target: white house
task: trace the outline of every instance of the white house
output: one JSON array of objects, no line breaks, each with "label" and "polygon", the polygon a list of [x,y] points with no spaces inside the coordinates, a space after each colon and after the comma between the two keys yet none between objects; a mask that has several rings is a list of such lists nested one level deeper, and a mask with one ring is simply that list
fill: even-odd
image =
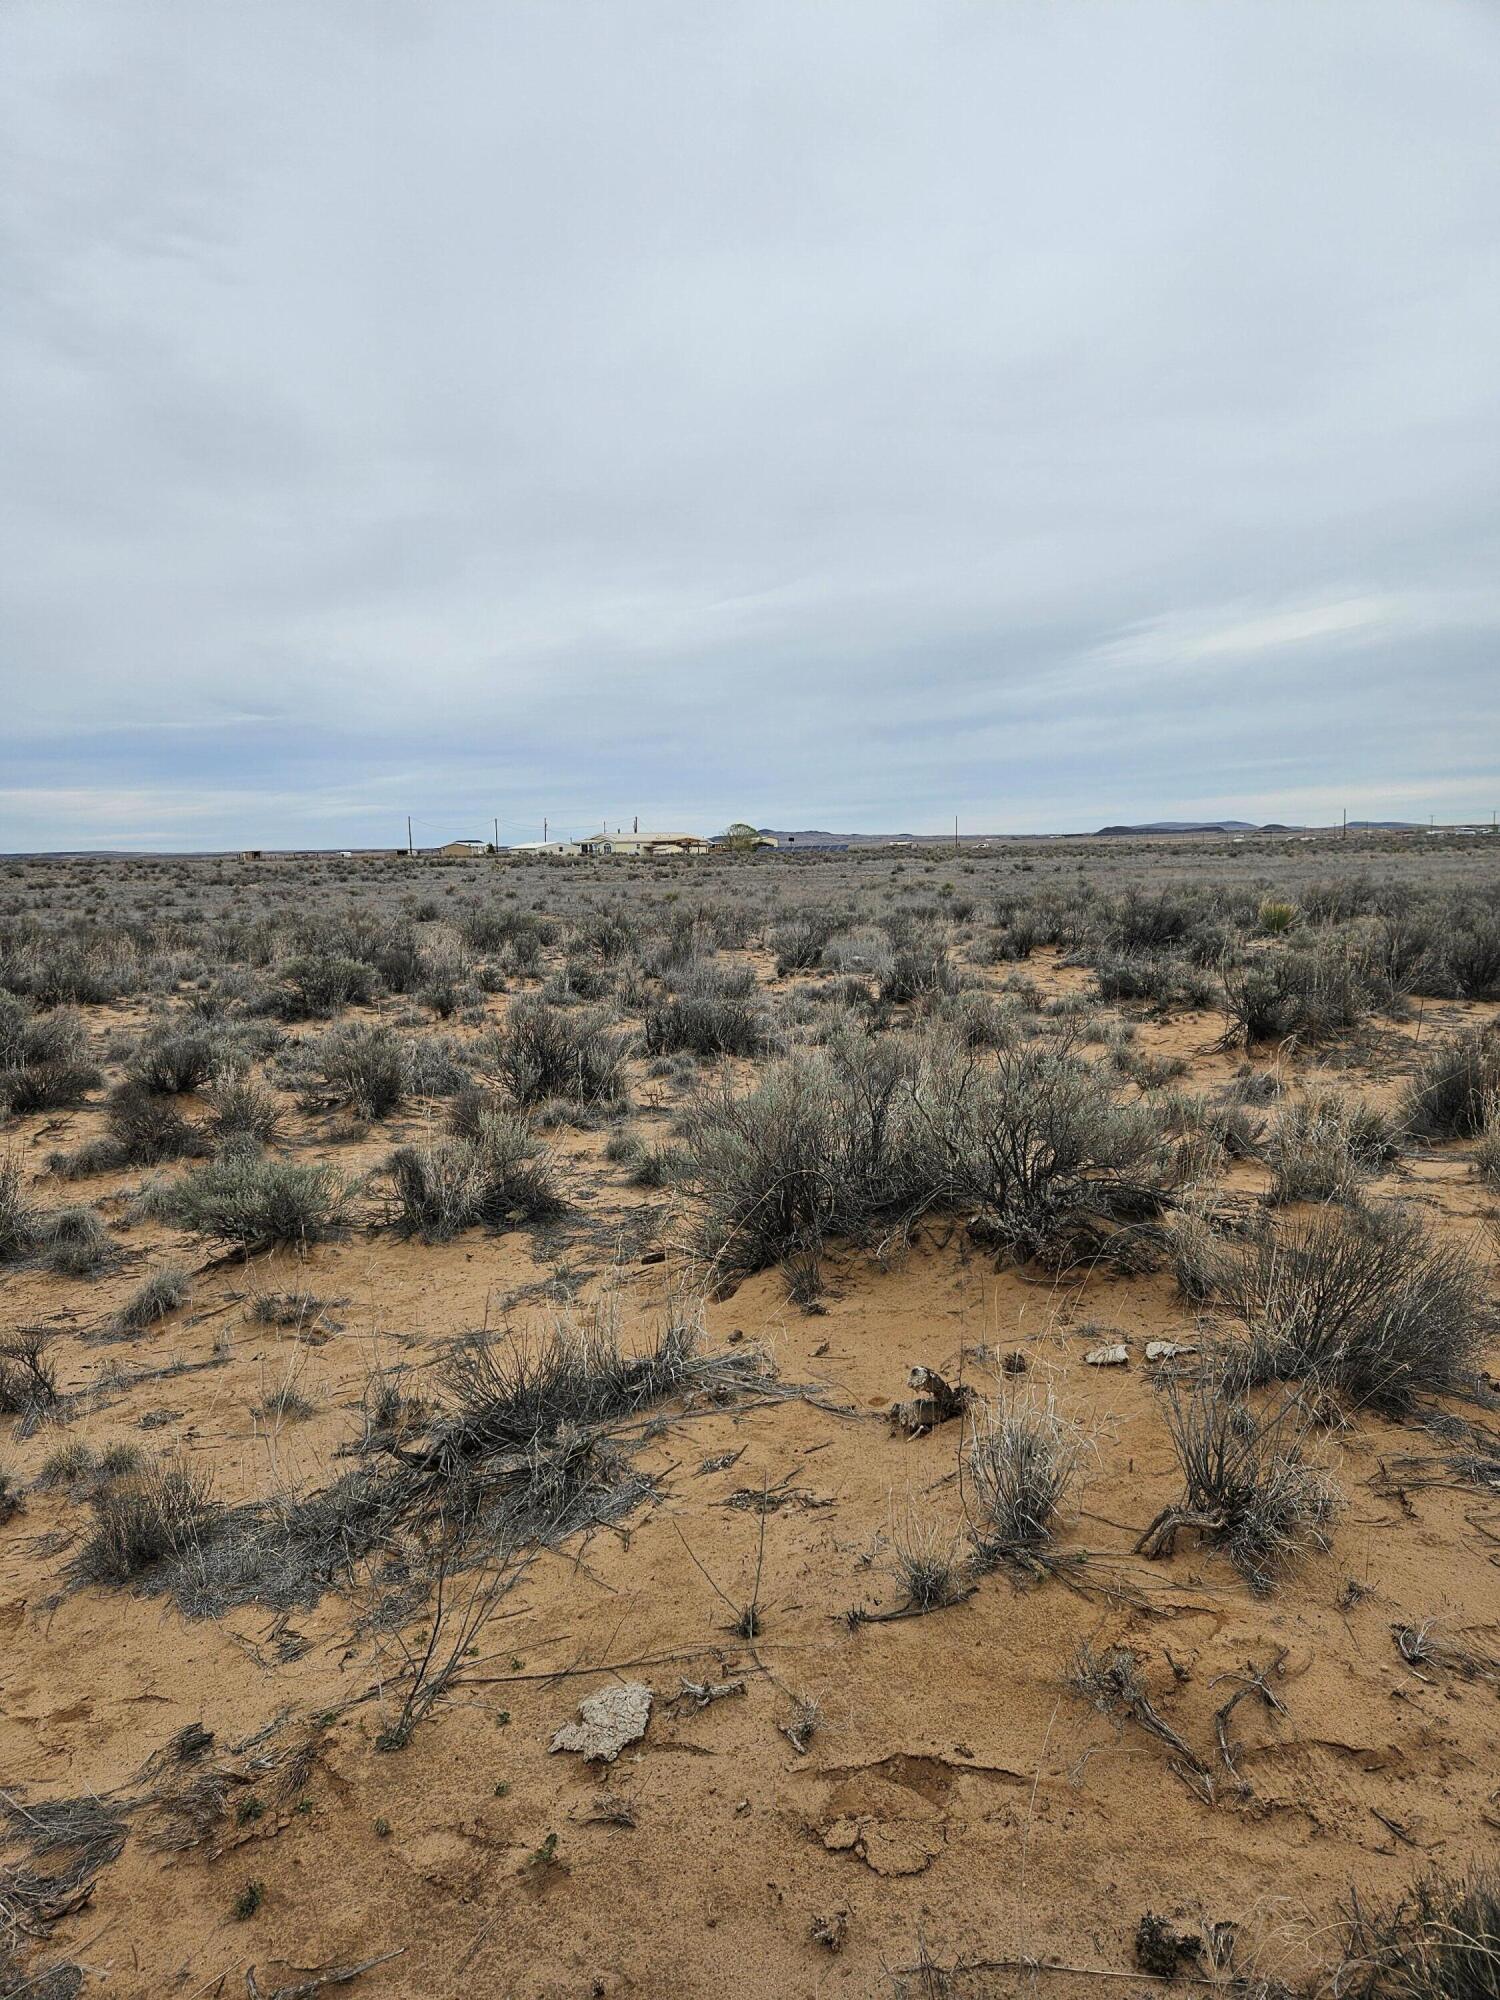
[{"label": "white house", "polygon": [[699,836],[682,832],[645,832],[632,831],[592,836],[581,843],[581,851],[590,856],[611,855],[640,857],[689,855],[708,851],[710,843]]}]

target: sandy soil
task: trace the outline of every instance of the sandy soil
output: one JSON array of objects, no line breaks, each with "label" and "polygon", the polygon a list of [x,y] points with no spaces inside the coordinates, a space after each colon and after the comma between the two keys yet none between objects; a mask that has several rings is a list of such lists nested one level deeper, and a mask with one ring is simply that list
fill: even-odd
[{"label": "sandy soil", "polygon": [[[771,1272],[706,1307],[710,1346],[762,1343],[794,1396],[681,1406],[637,1458],[654,1489],[627,1518],[538,1558],[500,1606],[461,1685],[398,1755],[380,1753],[396,1657],[337,1590],[284,1620],[256,1607],[194,1622],[164,1600],[64,1581],[86,1508],[29,1484],[62,1437],[143,1443],[210,1463],[224,1499],[323,1485],[375,1364],[422,1375],[461,1329],[543,1324],[558,1285],[617,1289],[628,1334],[644,1341],[661,1322],[677,1268],[668,1198],[631,1189],[595,1134],[560,1133],[580,1213],[549,1237],[473,1233],[433,1248],[366,1226],[304,1255],[211,1265],[202,1244],[122,1217],[133,1172],[62,1187],[41,1175],[44,1153],[98,1130],[96,1112],[21,1119],[12,1130],[45,1205],[91,1200],[120,1225],[121,1268],[90,1282],[12,1271],[0,1291],[6,1328],[47,1328],[72,1419],[3,1444],[25,1504],[0,1530],[0,1784],[23,1802],[133,1790],[145,1761],[193,1723],[259,1810],[182,1853],[159,1853],[136,1826],[84,1905],[58,1922],[36,1964],[67,1958],[119,1999],[243,1993],[389,1953],[350,1989],[362,1997],[726,1996],[1098,1990],[1100,1973],[1146,1991],[1131,1942],[1147,1909],[1185,1928],[1235,1926],[1234,1971],[1293,1980],[1326,1959],[1341,1898],[1395,1892],[1423,1865],[1492,1851],[1500,1821],[1496,1680],[1407,1663],[1392,1628],[1422,1626],[1491,1661],[1500,1650],[1500,1504],[1476,1488],[1392,1486],[1381,1465],[1433,1442],[1372,1415],[1324,1441],[1347,1500],[1330,1545],[1262,1599],[1191,1536],[1159,1564],[1131,1548],[1178,1482],[1144,1343],[1198,1331],[1167,1274],[1060,1281],[997,1270],[953,1229],[928,1230],[884,1268],[862,1255],[835,1261],[820,1312],[801,1313]],[[884,1416],[918,1361],[993,1393],[1008,1355],[1025,1357],[1007,1392],[1048,1396],[1085,1421],[1093,1445],[1061,1542],[1087,1564],[1030,1585],[994,1573],[961,1603],[920,1617],[851,1624],[845,1613],[900,1605],[887,1542],[912,1506],[962,1534],[961,1425],[908,1440]],[[1416,1201],[1435,1226],[1483,1238],[1496,1209],[1456,1148],[1406,1158],[1375,1190]],[[1134,1652],[1156,1710],[1202,1768],[1144,1729],[1095,1712],[1065,1682],[1082,1642]],[[548,1750],[586,1695],[618,1681],[646,1682],[655,1700],[646,1736],[607,1767]],[[128,1344],[97,1330],[147,1272],[172,1256],[198,1271],[186,1308]],[[1139,1050],[1189,1058],[1194,1088],[1228,1079],[1237,1058],[1203,1053],[1220,1024],[1203,1014],[1139,1028]],[[1331,1079],[1391,1102],[1419,1027],[1384,1029],[1375,1054]],[[409,1115],[346,1145],[304,1120],[301,1145],[353,1172],[382,1159]],[[248,1294],[299,1287],[332,1303],[302,1329],[250,1324]],[[1240,1700],[1222,1753],[1214,1712],[1257,1670],[1278,1701]],[[270,1423],[256,1410],[291,1378],[313,1414]],[[944,1988],[913,1971],[923,1954],[980,1967]],[[1124,1369],[1084,1365],[1103,1328],[1130,1347]],[[760,1633],[748,1642],[728,1629],[759,1573]],[[1419,1032],[1488,1010],[1428,1008]],[[264,1899],[244,1922],[231,1907],[252,1880]],[[1253,1198],[1264,1171],[1238,1166],[1231,1183]],[[700,1703],[683,1683],[744,1689]],[[1042,967],[1049,992],[1087,979]]]}]

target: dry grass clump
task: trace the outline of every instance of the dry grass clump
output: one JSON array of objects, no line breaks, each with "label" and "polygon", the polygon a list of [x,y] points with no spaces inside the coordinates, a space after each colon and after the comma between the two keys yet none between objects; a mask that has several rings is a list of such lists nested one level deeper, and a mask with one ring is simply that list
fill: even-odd
[{"label": "dry grass clump", "polygon": [[466,1228],[481,1224],[493,1227],[550,1219],[564,1208],[556,1161],[520,1114],[492,1107],[478,1114],[472,1136],[441,1137],[426,1147],[401,1147],[392,1154],[388,1166],[399,1206],[398,1226],[404,1234],[421,1236],[427,1242],[445,1241]]},{"label": "dry grass clump", "polygon": [[95,1276],[117,1261],[118,1251],[109,1231],[92,1209],[82,1206],[72,1206],[37,1217],[35,1224],[36,1248],[46,1268],[59,1275],[78,1277]]},{"label": "dry grass clump", "polygon": [[1226,1046],[1239,1042],[1246,1046],[1292,1040],[1314,1044],[1347,1035],[1360,1026],[1370,1011],[1372,997],[1366,969],[1353,952],[1336,943],[1273,949],[1224,974],[1224,1007],[1232,1025],[1224,1038]]},{"label": "dry grass clump", "polygon": [[886,1535],[887,1565],[904,1594],[904,1608],[918,1613],[936,1610],[957,1602],[965,1592],[961,1542],[956,1535],[934,1516],[923,1512],[910,1500],[898,1515],[893,1507]]},{"label": "dry grass clump", "polygon": [[0,992],[0,1112],[8,1111],[16,1116],[75,1106],[101,1081],[101,1071],[91,1059],[87,1032],[80,1017],[68,1009],[37,1016],[23,999]]},{"label": "dry grass clump", "polygon": [[1271,1200],[1279,1205],[1298,1201],[1348,1200],[1354,1196],[1360,1183],[1396,1156],[1396,1137],[1385,1115],[1376,1107],[1330,1092],[1313,1092],[1281,1108],[1266,1152],[1272,1169]]},{"label": "dry grass clump", "polygon": [[1474,1165],[1481,1178],[1493,1186],[1500,1186],[1500,1091],[1487,1100],[1485,1125],[1474,1152]]},{"label": "dry grass clump", "polygon": [[1415,1136],[1431,1140],[1478,1137],[1484,1131],[1488,1105],[1500,1092],[1500,1032],[1493,1026],[1461,1032],[1435,1047],[1423,1062],[1409,1084],[1403,1106],[1405,1127]]},{"label": "dry grass clump", "polygon": [[406,1090],[406,1067],[402,1045],[390,1028],[379,1024],[351,1023],[327,1032],[306,1054],[326,1102],[348,1106],[357,1118],[368,1120],[384,1119],[401,1104]]},{"label": "dry grass clump", "polygon": [[604,1016],[589,1011],[567,1012],[539,1000],[525,999],[514,1003],[495,1049],[495,1065],[517,1104],[529,1105],[555,1098],[586,1104],[620,1102],[625,1092],[624,1066],[629,1050],[628,1039],[611,1030]]},{"label": "dry grass clump", "polygon": [[766,1046],[770,1036],[769,1022],[750,969],[729,970],[701,963],[690,965],[676,977],[672,994],[647,1008],[643,1035],[647,1053],[654,1056],[687,1051],[705,1058],[724,1055],[755,1056]]},{"label": "dry grass clump", "polygon": [[1163,1511],[1141,1539],[1140,1547],[1152,1557],[1169,1553],[1179,1531],[1190,1528],[1224,1552],[1256,1591],[1268,1590],[1279,1573],[1306,1553],[1327,1547],[1326,1527],[1338,1503],[1337,1489],[1324,1469],[1306,1454],[1309,1420],[1299,1402],[1287,1396],[1264,1413],[1251,1410],[1215,1372],[1209,1369],[1192,1388],[1170,1379],[1164,1389],[1166,1420],[1184,1480],[1183,1499]]},{"label": "dry grass clump", "polygon": [[37,1239],[37,1215],[26,1193],[24,1172],[20,1156],[13,1152],[0,1157],[0,1264],[16,1261],[31,1254]]},{"label": "dry grass clump", "polygon": [[67,1441],[47,1456],[38,1472],[37,1486],[45,1490],[64,1489],[76,1497],[96,1490],[113,1481],[136,1475],[145,1468],[145,1455],[138,1446],[127,1442],[111,1444],[101,1454],[84,1440]]},{"label": "dry grass clump", "polygon": [[1500,1877],[1492,1866],[1476,1865],[1464,1874],[1425,1876],[1393,1904],[1366,1909],[1356,1897],[1349,1906],[1345,1958],[1336,1989],[1359,2000],[1496,2000],[1500,1992]]},{"label": "dry grass clump", "polygon": [[275,1094],[251,1077],[219,1077],[211,1084],[206,1093],[211,1112],[210,1127],[216,1146],[223,1149],[270,1146],[280,1137],[281,1113]]},{"label": "dry grass clump", "polygon": [[45,1338],[35,1332],[13,1335],[0,1346],[0,1415],[17,1415],[27,1425],[57,1406],[59,1398],[55,1368],[47,1354]]},{"label": "dry grass clump", "polygon": [[213,1497],[207,1469],[182,1460],[162,1459],[136,1475],[105,1487],[93,1496],[94,1523],[72,1564],[77,1580],[109,1584],[125,1584],[168,1558],[178,1558],[200,1549],[224,1513]]},{"label": "dry grass clump", "polygon": [[612,1518],[634,1504],[650,1487],[630,1466],[621,1442],[652,1407],[689,1388],[726,1398],[764,1373],[760,1355],[742,1348],[723,1356],[700,1352],[700,1315],[678,1304],[652,1346],[640,1353],[627,1352],[620,1338],[617,1301],[611,1293],[582,1313],[563,1316],[543,1335],[527,1339],[478,1333],[457,1346],[441,1378],[446,1400],[419,1443],[392,1447],[402,1506],[408,1517],[462,1519],[512,1542],[525,1539],[552,1541],[587,1521]]},{"label": "dry grass clump", "polygon": [[150,1212],[198,1234],[236,1244],[248,1251],[320,1241],[340,1225],[347,1190],[331,1168],[318,1164],[299,1164],[280,1158],[233,1153],[188,1173],[181,1180],[151,1192],[147,1204]]},{"label": "dry grass clump", "polygon": [[1228,1277],[1223,1294],[1246,1323],[1250,1340],[1226,1361],[1244,1382],[1312,1376],[1352,1401],[1395,1415],[1406,1413],[1422,1391],[1462,1391],[1470,1387],[1491,1322],[1479,1261],[1468,1246],[1434,1240],[1416,1216],[1397,1208],[1327,1208],[1247,1245]]},{"label": "dry grass clump", "polygon": [[979,1553],[984,1560],[1032,1559],[1051,1542],[1057,1513],[1078,1470],[1085,1446],[1079,1424],[1062,1416],[1050,1394],[1044,1400],[985,1404],[973,1414],[966,1463],[979,1515],[971,1530]]}]

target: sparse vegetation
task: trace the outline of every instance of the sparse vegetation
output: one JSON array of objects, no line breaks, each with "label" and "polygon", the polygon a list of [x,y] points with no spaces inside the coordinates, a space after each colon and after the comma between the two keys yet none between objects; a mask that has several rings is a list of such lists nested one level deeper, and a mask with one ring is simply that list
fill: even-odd
[{"label": "sparse vegetation", "polygon": [[1255,1239],[1221,1275],[1224,1297],[1244,1321],[1249,1338],[1223,1358],[1226,1370],[1245,1382],[1313,1377],[1355,1405],[1401,1414],[1423,1393],[1471,1388],[1481,1343],[1492,1324],[1476,1255],[1462,1243],[1434,1240],[1414,1214],[1397,1208],[1344,1208],[1324,1210]]},{"label": "sparse vegetation", "polygon": [[399,1206],[399,1228],[428,1242],[443,1242],[467,1228],[482,1224],[492,1228],[544,1221],[563,1209],[557,1165],[522,1116],[503,1110],[487,1110],[477,1118],[472,1137],[439,1138],[427,1147],[403,1147],[393,1153],[388,1166]]},{"label": "sparse vegetation", "polygon": [[1140,1546],[1153,1557],[1170,1552],[1180,1531],[1191,1530],[1224,1552],[1256,1590],[1268,1589],[1282,1570],[1307,1553],[1327,1546],[1326,1528],[1337,1506],[1338,1492],[1327,1472],[1308,1455],[1310,1420],[1299,1402],[1288,1396],[1259,1413],[1240,1400],[1222,1376],[1209,1371],[1189,1388],[1170,1378],[1163,1389],[1164,1412],[1185,1485],[1181,1501],[1165,1509],[1142,1538]]},{"label": "sparse vegetation", "polygon": [[[1485,1705],[1495,1683],[1483,1501],[1496,1487],[1494,1266],[1485,1240],[1500,1174],[1492,1030],[1472,997],[1496,985],[1500,903],[1484,859],[1353,832],[1347,851],[1289,840],[1011,843],[956,852],[712,853],[686,865],[389,856],[13,861],[0,902],[1,1512],[20,1743],[39,1727],[101,1796],[0,1798],[0,1966],[49,1967],[47,1899],[86,1895],[124,1829],[222,1883],[172,1902],[174,1966],[225,1920],[282,1911],[282,1869],[324,1894],[337,1825],[373,1827],[372,1866],[427,1868],[432,1782],[482,1747],[500,1765],[451,1808],[526,1900],[522,1978],[610,1841],[638,1841],[642,1881],[670,1863],[656,1791],[609,1767],[556,1814],[534,1766],[576,1692],[639,1672],[656,1695],[642,1775],[667,1747],[719,1759],[702,1840],[710,1869],[738,1842],[791,1882],[798,1840],[745,1762],[831,1736],[807,1801],[820,1878],[867,1867],[932,1911],[948,1964],[919,1951],[920,1990],[1132,1974],[1131,1941],[1149,1933],[1159,1977],[1318,1990],[1222,1891],[1261,1868],[1289,1757],[1327,1852],[1289,1885],[1328,1951],[1338,1882],[1359,1880],[1363,1930],[1329,1987],[1368,2000],[1484,2000],[1488,1943],[1438,1964],[1444,1938],[1488,1938],[1467,1877],[1387,1905],[1398,1851],[1482,1822],[1489,1794]],[[1063,1822],[1107,1842],[1115,1905],[1012,1959],[958,1957],[950,1892],[1020,1858],[1045,1911]],[[93,1648],[183,1712],[181,1674],[222,1655],[240,1692],[165,1747],[97,1760]],[[805,1982],[809,1934],[862,1992],[883,1949],[865,1903],[771,1931],[765,1981]],[[1138,1829],[1200,1824],[1203,1873],[1144,1896]],[[1408,1706],[1398,1787],[1364,1745],[1386,1741],[1392,1698]],[[400,1983],[431,1983],[425,1941],[401,1932]],[[1356,1505],[1328,1570],[1341,1452]],[[1441,1720],[1442,1812],[1422,1791],[1438,1778],[1420,1716]],[[1009,1922],[982,1885],[959,1930]],[[985,1729],[991,1708],[1026,1737],[1024,1762]],[[266,1882],[216,1856],[254,1840]],[[1338,1812],[1323,1812],[1327,1744],[1337,1745]],[[1132,1736],[1124,1757],[1083,1701]],[[337,1985],[346,1967],[281,1971]]]},{"label": "sparse vegetation", "polygon": [[229,1242],[250,1251],[319,1241],[340,1225],[345,1190],[331,1169],[321,1165],[303,1165],[280,1158],[233,1154],[195,1170],[161,1190],[154,1204],[164,1218],[195,1233]]}]

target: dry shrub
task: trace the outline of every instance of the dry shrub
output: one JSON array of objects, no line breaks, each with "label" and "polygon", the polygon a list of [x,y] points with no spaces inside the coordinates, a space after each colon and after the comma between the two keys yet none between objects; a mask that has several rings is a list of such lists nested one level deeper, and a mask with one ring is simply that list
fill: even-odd
[{"label": "dry shrub", "polygon": [[986,1559],[1033,1555],[1051,1542],[1056,1514],[1078,1469],[1085,1444],[1078,1424],[1062,1416],[1049,1392],[1045,1400],[984,1404],[972,1419],[966,1465],[980,1515],[973,1531],[977,1547]]},{"label": "dry shrub", "polygon": [[1500,1031],[1493,1025],[1454,1035],[1433,1049],[1417,1070],[1407,1090],[1403,1108],[1406,1128],[1415,1136],[1432,1140],[1477,1137],[1484,1131],[1488,1102],[1500,1093]]},{"label": "dry shrub", "polygon": [[758,996],[753,973],[746,969],[730,971],[710,965],[692,965],[676,978],[674,993],[646,1009],[644,1034],[646,1052],[654,1056],[687,1050],[704,1058],[725,1055],[754,1056],[766,1046],[770,1031],[764,1007]]},{"label": "dry shrub", "polygon": [[1379,1108],[1329,1092],[1312,1092],[1279,1111],[1268,1150],[1272,1173],[1271,1199],[1278,1204],[1300,1201],[1347,1200],[1353,1197],[1361,1182],[1395,1157],[1396,1143],[1391,1126]]},{"label": "dry shrub", "polygon": [[388,1163],[400,1209],[398,1228],[429,1242],[445,1241],[465,1229],[482,1223],[491,1227],[549,1219],[564,1207],[556,1161],[531,1130],[524,1117],[492,1107],[477,1114],[472,1137],[441,1137],[426,1147],[399,1147]]},{"label": "dry shrub", "polygon": [[47,1355],[44,1336],[34,1333],[16,1334],[0,1345],[0,1415],[18,1415],[27,1423],[57,1406],[59,1400],[55,1368]]},{"label": "dry shrub", "polygon": [[1252,1411],[1218,1373],[1208,1369],[1191,1388],[1171,1379],[1164,1388],[1166,1420],[1185,1483],[1182,1501],[1162,1513],[1140,1544],[1151,1554],[1166,1554],[1180,1528],[1191,1528],[1223,1551],[1255,1590],[1267,1590],[1281,1571],[1310,1551],[1327,1547],[1325,1528],[1338,1502],[1337,1490],[1325,1470],[1308,1457],[1309,1416],[1295,1399],[1287,1395],[1265,1412]]},{"label": "dry shrub", "polygon": [[611,1031],[604,1016],[591,1012],[567,1013],[539,1000],[521,1000],[514,1003],[496,1047],[496,1066],[518,1104],[531,1105],[553,1097],[586,1104],[620,1101],[624,1093],[624,1067],[628,1049],[628,1039]]},{"label": "dry shrub", "polygon": [[1243,1381],[1312,1376],[1356,1403],[1399,1415],[1409,1410],[1419,1393],[1470,1388],[1490,1322],[1479,1259],[1468,1246],[1432,1239],[1416,1216],[1396,1208],[1325,1208],[1245,1247],[1224,1287],[1224,1296],[1246,1323],[1250,1341],[1232,1354],[1231,1365]]},{"label": "dry shrub", "polygon": [[209,1472],[186,1461],[163,1459],[137,1475],[104,1488],[93,1496],[94,1523],[74,1562],[74,1574],[82,1581],[119,1584],[131,1581],[164,1560],[196,1552],[207,1539],[224,1511],[212,1496]]},{"label": "dry shrub", "polygon": [[1324,1042],[1352,1032],[1367,1018],[1372,998],[1365,968],[1352,953],[1335,943],[1308,947],[1272,950],[1224,974],[1224,1006],[1232,1025],[1225,1038],[1226,1045],[1238,1041],[1247,1046],[1293,1039],[1306,1043]]},{"label": "dry shrub", "polygon": [[222,1077],[214,1080],[207,1093],[211,1114],[211,1128],[216,1144],[221,1147],[268,1146],[276,1141],[280,1132],[280,1109],[273,1092],[250,1077]]},{"label": "dry shrub", "polygon": [[87,1032],[79,1016],[66,1009],[38,1016],[20,999],[0,992],[0,1110],[22,1115],[75,1106],[101,1082],[101,1072],[90,1056]]},{"label": "dry shrub", "polygon": [[19,1155],[11,1153],[0,1158],[0,1264],[17,1260],[30,1254],[36,1244],[37,1220],[35,1211],[26,1195],[24,1170]]},{"label": "dry shrub", "polygon": [[139,1077],[128,1077],[110,1093],[106,1107],[107,1149],[99,1147],[83,1148],[86,1171],[97,1171],[112,1165],[148,1165],[199,1154],[206,1150],[201,1132],[184,1117],[170,1097],[162,1096]]},{"label": "dry shrub", "polygon": [[346,1190],[331,1168],[320,1164],[301,1165],[280,1158],[230,1154],[195,1170],[152,1195],[151,1207],[165,1219],[194,1232],[242,1246],[247,1250],[320,1241],[340,1225]]},{"label": "dry shrub", "polygon": [[320,1039],[309,1053],[328,1097],[334,1104],[347,1105],[359,1119],[376,1120],[386,1117],[401,1104],[406,1089],[406,1068],[401,1043],[388,1027],[357,1022],[329,1032]]}]

